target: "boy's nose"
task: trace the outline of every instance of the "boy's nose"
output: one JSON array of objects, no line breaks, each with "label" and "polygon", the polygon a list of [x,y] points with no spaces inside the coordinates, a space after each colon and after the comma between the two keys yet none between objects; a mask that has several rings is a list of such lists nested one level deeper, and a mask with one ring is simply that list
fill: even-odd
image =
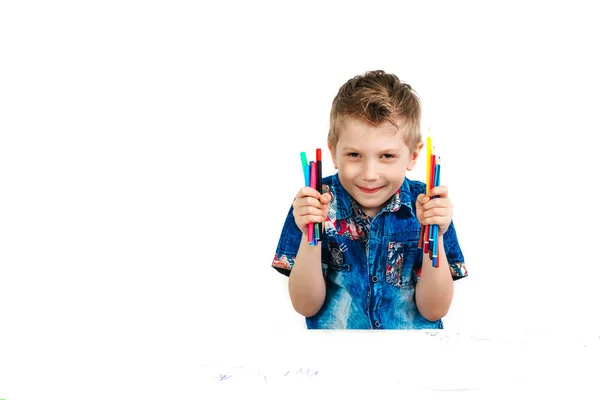
[{"label": "boy's nose", "polygon": [[378,172],[376,166],[372,163],[368,163],[368,162],[364,164],[362,171],[362,179],[366,181],[374,181],[378,179]]}]

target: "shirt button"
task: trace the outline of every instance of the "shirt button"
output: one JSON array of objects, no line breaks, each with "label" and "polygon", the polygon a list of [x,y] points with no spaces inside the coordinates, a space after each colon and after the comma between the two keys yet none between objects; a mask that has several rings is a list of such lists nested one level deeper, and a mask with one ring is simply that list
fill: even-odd
[{"label": "shirt button", "polygon": [[380,327],[380,325],[379,321],[375,321],[375,327],[378,328]]},{"label": "shirt button", "polygon": [[374,283],[378,282],[378,278],[375,274],[373,277],[372,275],[372,282]]}]

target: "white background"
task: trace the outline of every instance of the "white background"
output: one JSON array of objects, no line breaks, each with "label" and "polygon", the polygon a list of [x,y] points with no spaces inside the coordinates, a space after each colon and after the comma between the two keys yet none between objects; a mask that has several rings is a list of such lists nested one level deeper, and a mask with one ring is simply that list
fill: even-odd
[{"label": "white background", "polygon": [[[600,85],[596,38],[600,35],[593,9],[584,2],[309,2],[195,2],[169,1],[42,2],[20,1],[0,5],[0,398],[15,399],[19,393],[70,394],[62,385],[72,375],[84,394],[98,377],[80,371],[103,371],[109,384],[94,392],[100,398],[130,384],[126,371],[140,371],[157,359],[167,365],[174,353],[200,351],[208,335],[236,332],[245,340],[276,330],[291,337],[306,325],[290,306],[285,278],[270,267],[283,222],[293,197],[303,183],[299,153],[325,147],[332,98],[347,79],[374,68],[393,72],[416,89],[423,103],[423,132],[430,126],[432,139],[444,162],[442,184],[448,185],[454,206],[454,220],[470,276],[456,283],[455,299],[444,325],[455,331],[552,330],[600,331],[597,240],[598,212],[594,150],[600,130],[597,114]],[[409,178],[424,179],[423,157]],[[327,152],[323,173],[333,172]],[[150,389],[145,398],[168,394]]]}]

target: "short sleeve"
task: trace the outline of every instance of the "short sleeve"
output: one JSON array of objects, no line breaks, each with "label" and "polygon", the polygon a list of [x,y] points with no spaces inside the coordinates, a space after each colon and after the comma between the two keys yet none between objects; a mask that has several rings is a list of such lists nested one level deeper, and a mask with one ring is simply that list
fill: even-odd
[{"label": "short sleeve", "polygon": [[449,227],[443,236],[444,248],[447,260],[450,267],[453,280],[457,280],[468,276],[468,272],[466,266],[464,257],[459,244],[453,221],[451,221]]},{"label": "short sleeve", "polygon": [[272,263],[272,267],[284,275],[289,276],[291,270],[300,245],[300,242],[302,238],[302,233],[296,224],[293,214],[293,207],[291,205],[283,226]]},{"label": "short sleeve", "polygon": [[[302,233],[296,224],[293,214],[293,205],[289,210],[283,226],[272,263],[272,267],[284,275],[289,276],[299,249],[302,238]],[[327,261],[330,258],[326,239],[321,241],[322,257],[322,265],[323,275],[326,277],[328,265]],[[323,232],[324,238],[326,237],[325,231]]]},{"label": "short sleeve", "polygon": [[[460,247],[454,226],[453,221],[451,221],[450,225],[443,237],[444,244],[444,248],[453,280],[457,280],[468,276],[468,272],[466,266],[463,254]],[[412,277],[415,282],[419,280],[421,273],[422,253],[419,253],[418,266],[412,270]]]}]

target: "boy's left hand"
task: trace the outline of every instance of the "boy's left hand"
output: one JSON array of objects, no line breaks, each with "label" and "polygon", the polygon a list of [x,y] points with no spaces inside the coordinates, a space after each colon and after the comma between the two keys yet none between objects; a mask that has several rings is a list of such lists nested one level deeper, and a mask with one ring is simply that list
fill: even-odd
[{"label": "boy's left hand", "polygon": [[[429,196],[421,194],[416,198],[417,216],[420,223],[424,225],[439,225],[439,236],[443,235],[447,230],[450,224],[452,217],[452,203],[448,197],[448,188],[445,186],[436,186],[430,191]],[[438,198],[433,198],[434,196],[438,196]]]}]

